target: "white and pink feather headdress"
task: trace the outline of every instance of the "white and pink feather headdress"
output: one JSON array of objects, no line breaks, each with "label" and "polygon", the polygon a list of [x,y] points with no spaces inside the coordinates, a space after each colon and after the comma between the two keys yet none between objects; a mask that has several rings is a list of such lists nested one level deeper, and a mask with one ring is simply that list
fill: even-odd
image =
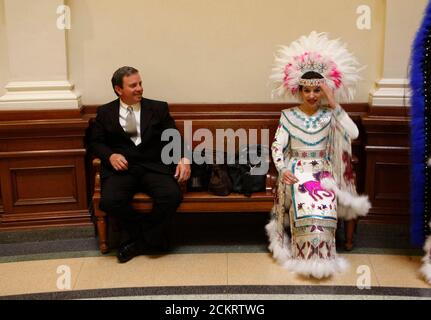
[{"label": "white and pink feather headdress", "polygon": [[[332,88],[337,99],[345,100],[349,101],[353,99],[356,83],[360,80],[359,71],[363,69],[353,55],[346,49],[346,45],[341,43],[339,39],[333,40],[329,40],[326,33],[318,33],[314,31],[307,36],[303,36],[288,46],[283,46],[278,50],[270,78],[274,85],[272,93],[273,96],[283,97],[287,95],[297,96],[300,85],[320,85],[323,81],[331,88]],[[309,71],[313,71],[318,73],[324,77],[321,80],[317,79],[307,80],[301,79],[303,75]]]}]

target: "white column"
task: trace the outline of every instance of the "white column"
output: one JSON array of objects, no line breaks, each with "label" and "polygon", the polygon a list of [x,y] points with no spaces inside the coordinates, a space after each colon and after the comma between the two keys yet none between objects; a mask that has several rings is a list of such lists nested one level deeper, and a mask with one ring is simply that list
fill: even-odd
[{"label": "white column", "polygon": [[64,0],[4,0],[4,10],[6,24],[7,48],[10,76],[9,83],[5,86],[6,94],[0,97],[0,110],[47,109],[76,109],[80,107],[80,95],[74,91],[74,86],[68,80],[66,37],[66,29],[57,20],[63,16],[65,11],[56,11],[64,5]]},{"label": "white column", "polygon": [[417,31],[422,21],[423,14],[428,3],[428,0],[416,0],[412,1],[400,0],[388,0],[386,3],[386,13],[384,58],[382,78],[376,81],[376,89],[370,93],[370,104],[375,107],[382,106],[406,106],[410,105],[410,98],[411,94],[409,89],[408,70],[412,45]]}]

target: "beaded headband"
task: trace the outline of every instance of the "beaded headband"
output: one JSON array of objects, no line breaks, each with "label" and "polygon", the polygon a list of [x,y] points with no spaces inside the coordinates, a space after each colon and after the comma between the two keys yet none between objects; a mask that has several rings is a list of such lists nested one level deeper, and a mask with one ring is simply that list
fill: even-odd
[{"label": "beaded headband", "polygon": [[299,85],[302,86],[319,86],[325,83],[325,79],[299,79]]}]

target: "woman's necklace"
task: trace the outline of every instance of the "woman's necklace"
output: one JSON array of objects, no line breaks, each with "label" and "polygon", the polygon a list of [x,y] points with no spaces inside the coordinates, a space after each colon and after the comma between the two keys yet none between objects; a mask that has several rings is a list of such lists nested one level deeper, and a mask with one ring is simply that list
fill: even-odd
[{"label": "woman's necklace", "polygon": [[326,112],[320,113],[319,112],[320,108],[317,108],[312,115],[309,115],[308,113],[301,109],[301,105],[297,108],[307,117],[304,117],[299,114],[293,110],[293,113],[297,119],[299,119],[303,124],[303,125],[306,129],[310,129],[310,127],[314,129],[316,129],[321,118]]}]

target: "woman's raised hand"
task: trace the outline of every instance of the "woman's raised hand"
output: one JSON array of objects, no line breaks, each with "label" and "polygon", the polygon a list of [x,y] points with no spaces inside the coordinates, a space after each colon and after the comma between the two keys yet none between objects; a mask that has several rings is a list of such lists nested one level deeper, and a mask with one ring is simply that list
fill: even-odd
[{"label": "woman's raised hand", "polygon": [[322,83],[320,86],[320,87],[323,91],[325,95],[327,100],[328,100],[329,106],[333,109],[335,109],[337,104],[336,104],[334,96],[333,91],[326,83]]}]

